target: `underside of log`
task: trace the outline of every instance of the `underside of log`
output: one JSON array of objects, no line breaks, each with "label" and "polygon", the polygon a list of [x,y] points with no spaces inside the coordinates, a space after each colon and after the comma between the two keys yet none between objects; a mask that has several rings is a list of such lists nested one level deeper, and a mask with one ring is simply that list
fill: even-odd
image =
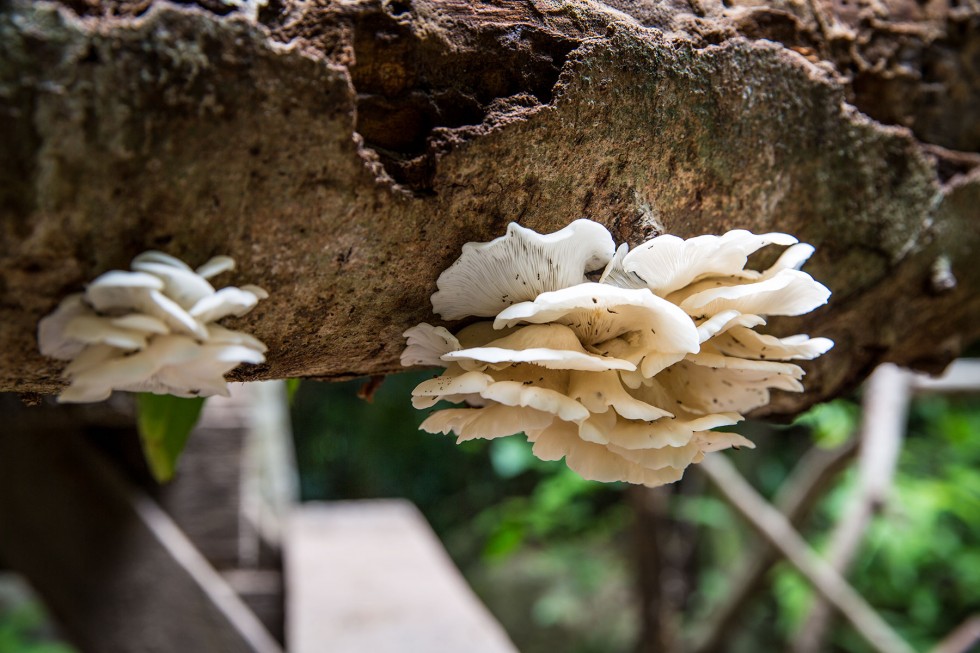
[{"label": "underside of log", "polygon": [[835,339],[837,347],[808,368],[808,394],[778,397],[771,410],[787,414],[851,387],[881,360],[935,369],[980,335],[980,267],[972,260],[980,235],[980,7],[955,0],[781,0],[763,5],[747,0],[664,0],[660,2],[527,2],[204,0],[198,3],[64,1],[0,3],[0,391],[57,392],[62,364],[37,354],[35,324],[66,294],[147,249],[161,249],[196,265],[216,254],[231,254],[240,264],[231,282],[261,284],[272,296],[232,326],[249,330],[270,346],[267,364],[238,372],[240,379],[298,377],[339,378],[396,371],[405,328],[433,318],[429,301],[438,274],[458,256],[462,243],[499,237],[510,220],[546,232],[584,216],[605,223],[619,241],[634,243],[661,232],[687,236],[737,229],[789,232],[818,248],[806,269],[835,292],[829,305],[809,316],[774,322],[776,332],[807,332]]}]

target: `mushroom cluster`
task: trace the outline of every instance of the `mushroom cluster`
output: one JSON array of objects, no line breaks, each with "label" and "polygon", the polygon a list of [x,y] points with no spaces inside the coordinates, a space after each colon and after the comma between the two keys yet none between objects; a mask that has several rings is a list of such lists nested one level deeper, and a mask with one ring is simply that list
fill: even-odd
[{"label": "mushroom cluster", "polygon": [[130,271],[113,270],[94,279],[83,293],[69,295],[38,325],[38,341],[42,355],[70,361],[63,373],[71,382],[58,398],[60,402],[97,402],[108,398],[113,390],[167,394],[185,397],[229,394],[224,375],[242,363],[258,364],[264,362],[265,345],[251,335],[219,326],[216,322],[224,317],[244,315],[269,294],[258,286],[226,287],[217,291],[208,280],[236,266],[229,256],[216,256],[195,271],[177,258],[150,250],[133,259]]},{"label": "mushroom cluster", "polygon": [[[797,316],[826,303],[831,291],[799,269],[814,249],[781,232],[757,235],[741,230],[686,239],[663,234],[631,250],[624,244],[617,249],[606,227],[588,220],[578,220],[556,233],[544,235],[511,223],[505,235],[488,243],[466,243],[458,260],[439,277],[432,303],[435,312],[445,319],[484,318],[455,333],[424,323],[408,330],[402,365],[444,366],[444,373],[415,387],[412,405],[422,410],[444,400],[467,406],[434,411],[420,426],[431,433],[454,433],[460,442],[476,438],[491,439],[523,432],[533,444],[533,454],[548,461],[564,458],[568,466],[587,479],[657,485],[678,481],[687,465],[701,461],[706,452],[754,444],[738,434],[710,430],[742,421],[744,413],[769,402],[770,389],[802,391],[803,368],[786,361],[816,358],[834,346],[831,340],[800,335],[780,338],[756,332],[769,315]],[[776,262],[763,272],[745,268],[749,255],[770,244],[788,247]]]}]

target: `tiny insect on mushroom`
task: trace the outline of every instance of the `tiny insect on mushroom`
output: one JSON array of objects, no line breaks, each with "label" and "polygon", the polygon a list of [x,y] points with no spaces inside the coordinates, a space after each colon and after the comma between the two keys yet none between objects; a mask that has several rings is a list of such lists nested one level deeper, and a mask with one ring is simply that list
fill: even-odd
[{"label": "tiny insect on mushroom", "polygon": [[[687,466],[699,462],[705,454],[727,448],[755,446],[741,435],[709,430],[741,422],[743,413],[769,402],[770,390],[802,391],[803,368],[786,361],[812,359],[833,347],[831,340],[800,335],[780,338],[756,332],[768,315],[801,315],[827,302],[830,291],[799,269],[814,250],[786,233],[753,234],[744,230],[687,239],[661,235],[631,250],[624,244],[617,249],[604,226],[580,219],[558,232],[544,236],[512,223],[504,236],[488,243],[467,243],[460,258],[439,277],[432,308],[445,319],[484,318],[456,333],[423,323],[405,332],[408,344],[401,358],[404,365],[444,366],[443,375],[420,384],[413,393],[413,405],[427,409],[442,400],[469,405],[434,412],[420,426],[429,432],[454,433],[459,441],[524,433],[539,458],[564,461],[585,478],[603,481],[624,481],[654,486],[678,480]],[[760,271],[745,268],[751,254],[770,244],[788,248],[770,268]],[[598,282],[590,281],[586,273],[601,271]]]},{"label": "tiny insect on mushroom", "polygon": [[131,271],[110,271],[99,276],[88,285],[85,292],[67,296],[54,311],[38,323],[38,340],[41,354],[70,362],[63,371],[71,384],[59,395],[60,402],[89,402],[105,400],[115,390],[169,394],[186,397],[229,394],[224,375],[242,363],[255,364],[264,362],[265,345],[253,336],[214,324],[217,319],[245,314],[269,294],[258,286],[229,287],[216,290],[207,279],[235,268],[232,258],[217,255],[195,271],[181,261],[163,252],[149,251],[134,258]]}]

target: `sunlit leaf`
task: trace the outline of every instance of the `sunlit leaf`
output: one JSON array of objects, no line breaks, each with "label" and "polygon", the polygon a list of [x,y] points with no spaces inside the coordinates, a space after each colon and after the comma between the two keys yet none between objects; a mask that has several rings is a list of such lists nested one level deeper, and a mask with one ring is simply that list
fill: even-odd
[{"label": "sunlit leaf", "polygon": [[170,480],[174,474],[177,461],[185,446],[191,431],[197,422],[205,400],[203,397],[188,398],[142,393],[137,396],[137,424],[144,452],[149,468],[156,479],[161,482]]}]

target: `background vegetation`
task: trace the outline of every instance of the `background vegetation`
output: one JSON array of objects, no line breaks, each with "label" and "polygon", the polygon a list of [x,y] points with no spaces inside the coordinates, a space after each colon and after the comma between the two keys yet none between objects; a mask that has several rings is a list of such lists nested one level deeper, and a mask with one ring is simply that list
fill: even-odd
[{"label": "background vegetation", "polygon": [[[304,383],[294,399],[293,414],[304,499],[405,497],[419,505],[481,597],[502,621],[522,652],[612,653],[635,650],[640,628],[635,584],[637,554],[633,511],[626,486],[584,481],[560,464],[537,461],[521,436],[457,446],[451,438],[416,430],[426,413],[410,408],[409,392],[426,374],[410,373],[387,378],[370,404],[356,397],[362,382],[343,384]],[[856,589],[918,650],[928,649],[980,607],[980,406],[980,399],[928,396],[914,401],[891,503],[873,523],[850,578]],[[685,634],[695,633],[729,582],[733,565],[758,542],[693,467],[681,483],[666,489],[668,520],[693,552],[693,562],[682,571],[691,590],[678,616]],[[772,497],[804,452],[812,446],[834,447],[855,435],[861,407],[849,398],[816,407],[789,426],[749,422],[739,429],[759,444],[757,450],[726,453],[762,494]],[[811,596],[807,584],[788,566],[780,563],[769,575],[769,588],[744,611],[739,632],[731,634],[729,651],[780,650],[805,615]],[[853,472],[846,471],[823,497],[802,530],[813,545],[823,547],[853,485]],[[833,631],[832,651],[860,653],[870,650],[847,625],[838,624]]]},{"label": "background vegetation", "polygon": [[[425,373],[410,373],[386,378],[369,403],[357,396],[364,381],[336,384],[305,382],[297,386],[291,404],[304,500],[404,497],[418,504],[478,593],[502,622],[523,653],[623,653],[636,650],[642,629],[637,588],[638,562],[647,544],[637,535],[636,492],[622,485],[585,482],[560,463],[539,462],[521,436],[456,445],[452,438],[417,431],[425,412],[412,410],[408,394]],[[852,584],[917,650],[926,650],[980,608],[980,402],[980,398],[927,396],[914,400],[891,502],[873,523],[850,577]],[[675,615],[683,640],[700,631],[733,579],[732,569],[758,542],[693,467],[682,482],[662,490],[666,513],[662,526],[674,543],[688,553],[670,583],[685,586]],[[816,407],[789,426],[748,422],[739,429],[758,443],[757,450],[726,453],[755,487],[771,499],[810,446],[835,447],[855,436],[861,407],[850,398]],[[725,646],[733,653],[780,650],[805,616],[812,596],[807,585],[787,564],[778,564],[768,575],[768,587],[748,604]],[[69,653],[71,649],[56,642],[37,600],[6,600],[0,595],[0,653]],[[855,475],[850,470],[841,474],[812,511],[802,531],[814,546],[823,547],[852,487]],[[870,650],[846,624],[836,623],[829,650],[842,653],[864,653]]]}]

